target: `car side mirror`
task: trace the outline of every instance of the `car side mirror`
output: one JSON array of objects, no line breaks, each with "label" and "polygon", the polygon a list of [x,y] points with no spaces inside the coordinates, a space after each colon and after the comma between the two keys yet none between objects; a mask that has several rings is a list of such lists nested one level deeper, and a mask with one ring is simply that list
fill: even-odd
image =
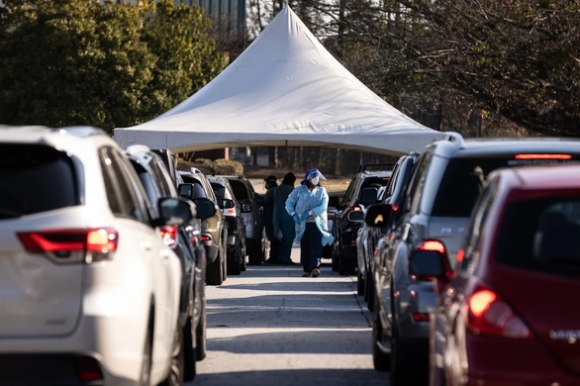
[{"label": "car side mirror", "polygon": [[364,188],[366,189],[362,189],[361,194],[360,203],[363,205],[371,205],[377,203],[377,192],[378,192],[377,188]]},{"label": "car side mirror", "polygon": [[383,228],[387,226],[388,220],[390,216],[392,211],[392,207],[387,204],[376,204],[368,207],[365,212],[364,221],[367,226],[375,228]]},{"label": "car side mirror", "polygon": [[196,213],[196,218],[203,220],[215,215],[217,211],[216,205],[212,200],[203,197],[199,197],[192,200],[195,204],[196,208],[197,215]]},{"label": "car side mirror", "polygon": [[453,272],[452,270],[446,253],[444,252],[433,250],[417,250],[412,252],[409,258],[409,272],[415,280],[426,281],[437,280],[437,288],[441,289],[447,285],[452,277]]},{"label": "car side mirror", "polygon": [[160,225],[170,225],[179,226],[190,222],[196,215],[196,209],[190,201],[181,198],[165,197],[158,200],[158,209],[160,217],[159,219]]},{"label": "car side mirror", "polygon": [[233,200],[229,199],[226,199],[222,200],[222,205],[224,209],[228,209],[236,207],[235,206],[235,202]]},{"label": "car side mirror", "polygon": [[362,211],[352,211],[348,213],[347,218],[348,220],[352,222],[361,223],[364,221],[365,213]]},{"label": "car side mirror", "polygon": [[178,187],[179,196],[187,198],[192,200],[194,195],[194,193],[193,184],[183,183],[185,184],[180,184]]}]

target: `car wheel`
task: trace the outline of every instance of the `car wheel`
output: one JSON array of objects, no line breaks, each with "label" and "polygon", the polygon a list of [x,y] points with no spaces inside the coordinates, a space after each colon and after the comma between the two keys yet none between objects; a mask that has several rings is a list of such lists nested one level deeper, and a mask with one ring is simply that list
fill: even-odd
[{"label": "car wheel", "polygon": [[184,356],[183,335],[182,328],[178,325],[176,329],[171,357],[170,368],[169,374],[166,379],[159,384],[159,386],[182,386],[184,379]]},{"label": "car wheel", "polygon": [[228,260],[227,267],[227,271],[228,275],[240,275],[241,273],[241,251],[239,246],[235,251],[232,252],[232,258]]},{"label": "car wheel", "polygon": [[359,270],[359,272],[357,272],[357,295],[365,295],[365,281],[362,277]]},{"label": "car wheel", "polygon": [[[193,381],[196,375],[196,350],[193,346],[191,318],[188,318],[187,322],[183,329],[183,333],[184,363],[184,382],[189,382]],[[197,343],[199,346],[199,341]]]},{"label": "car wheel", "polygon": [[241,257],[241,271],[246,271],[246,257],[247,255],[246,248],[244,245]]},{"label": "car wheel", "polygon": [[206,285],[221,285],[223,282],[223,270],[222,265],[221,251],[214,261],[208,264],[206,270]]},{"label": "car wheel", "polygon": [[344,258],[340,258],[339,261],[339,274],[344,276],[345,275],[350,275],[354,273],[354,268],[352,262],[348,261]]},{"label": "car wheel", "polygon": [[252,265],[261,265],[263,260],[262,253],[262,244],[260,240],[250,240],[249,247],[249,264]]},{"label": "car wheel", "polygon": [[370,272],[367,272],[367,278],[366,282],[365,295],[367,302],[367,309],[372,312],[374,311],[375,303],[375,295],[374,280]]},{"label": "car wheel", "polygon": [[222,273],[223,281],[227,281],[227,230],[224,230],[224,232],[222,235],[222,251],[220,255],[222,258],[222,268],[223,272]]},{"label": "car wheel", "polygon": [[200,361],[206,358],[207,352],[207,330],[206,326],[207,316],[205,305],[204,304],[201,314],[200,319],[196,328],[196,338],[195,357],[196,361]]},{"label": "car wheel", "polygon": [[380,350],[378,343],[383,340],[383,327],[377,313],[374,313],[373,328],[372,330],[373,340],[372,339],[373,345],[372,351],[373,359],[373,365],[376,371],[385,372],[389,370],[391,366],[391,355],[387,354]]},{"label": "car wheel", "polygon": [[338,272],[339,268],[339,258],[333,247],[332,254],[332,271],[337,272]]}]

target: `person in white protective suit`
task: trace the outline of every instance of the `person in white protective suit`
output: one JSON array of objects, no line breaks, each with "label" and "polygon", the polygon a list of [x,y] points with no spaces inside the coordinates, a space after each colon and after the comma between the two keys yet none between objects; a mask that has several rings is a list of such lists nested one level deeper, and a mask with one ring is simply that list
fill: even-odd
[{"label": "person in white protective suit", "polygon": [[302,276],[307,277],[318,277],[320,274],[320,267],[323,245],[329,245],[334,241],[334,237],[330,234],[327,228],[327,208],[329,199],[326,190],[320,186],[320,180],[327,180],[318,169],[311,169],[306,172],[304,180],[290,194],[285,204],[286,211],[292,216],[295,222],[296,232],[295,242],[300,244],[301,250],[301,262],[303,266],[304,272]]}]

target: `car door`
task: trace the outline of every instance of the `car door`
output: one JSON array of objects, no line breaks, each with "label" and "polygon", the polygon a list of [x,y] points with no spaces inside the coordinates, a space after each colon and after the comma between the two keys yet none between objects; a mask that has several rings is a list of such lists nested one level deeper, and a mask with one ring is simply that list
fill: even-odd
[{"label": "car door", "polygon": [[[115,149],[109,148],[108,154],[112,180],[116,182],[123,204],[126,208],[127,219],[120,219],[131,232],[127,232],[127,237],[131,237],[131,244],[138,247],[141,253],[148,261],[149,272],[154,299],[155,309],[155,326],[153,346],[154,347],[153,358],[154,362],[169,358],[177,319],[179,287],[175,288],[180,282],[180,264],[174,253],[164,245],[155,228],[151,227],[151,212],[146,196],[135,172],[121,154]],[[120,239],[124,236],[119,234]]]}]

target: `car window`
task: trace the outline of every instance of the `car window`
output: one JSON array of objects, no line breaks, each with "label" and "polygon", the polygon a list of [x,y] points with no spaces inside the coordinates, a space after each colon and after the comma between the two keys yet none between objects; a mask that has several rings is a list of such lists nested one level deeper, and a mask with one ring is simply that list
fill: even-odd
[{"label": "car window", "polygon": [[358,198],[360,198],[361,192],[363,189],[370,188],[375,188],[378,190],[379,188],[387,186],[390,180],[390,177],[368,177],[366,178],[365,178],[360,187],[358,193]]},{"label": "car window", "polygon": [[221,204],[226,197],[226,190],[225,186],[221,185],[220,183],[210,182],[216,196],[217,202]]},{"label": "car window", "polygon": [[495,195],[496,184],[490,184],[484,191],[475,207],[471,216],[470,224],[468,225],[466,237],[466,244],[464,248],[458,252],[458,256],[454,259],[450,256],[452,264],[454,263],[459,264],[459,271],[462,276],[469,276],[472,272],[474,267],[477,263],[479,252],[479,243],[481,236],[481,232],[484,226]]},{"label": "car window", "polygon": [[391,196],[394,190],[394,188],[400,173],[402,163],[397,163],[394,168],[392,174],[391,178],[387,186],[387,192],[386,196]]},{"label": "car window", "polygon": [[0,219],[12,218],[74,206],[80,205],[80,194],[74,167],[72,160],[68,155],[53,148],[42,145],[14,144],[0,144]]},{"label": "car window", "polygon": [[501,226],[495,255],[498,262],[516,268],[563,276],[580,276],[580,198],[566,196],[525,200],[512,203],[507,206],[503,222]]},{"label": "car window", "polygon": [[162,197],[172,197],[173,195],[172,191],[170,187],[170,183],[163,173],[162,168],[165,168],[165,165],[163,165],[161,160],[154,158],[149,165],[153,174],[155,184],[156,184]]},{"label": "car window", "polygon": [[413,175],[413,179],[410,188],[409,192],[407,196],[410,201],[408,208],[411,213],[417,213],[418,211],[421,195],[425,182],[428,173],[429,165],[432,159],[431,153],[426,153],[418,165]]},{"label": "car window", "polygon": [[245,185],[243,181],[237,180],[230,180],[230,183],[234,192],[235,198],[239,201],[245,200],[250,198],[249,197],[248,192]]},{"label": "car window", "polygon": [[356,177],[354,177],[349,184],[349,185],[346,190],[344,197],[343,203],[346,203],[351,201],[353,193],[354,190],[358,180],[360,180]]}]

